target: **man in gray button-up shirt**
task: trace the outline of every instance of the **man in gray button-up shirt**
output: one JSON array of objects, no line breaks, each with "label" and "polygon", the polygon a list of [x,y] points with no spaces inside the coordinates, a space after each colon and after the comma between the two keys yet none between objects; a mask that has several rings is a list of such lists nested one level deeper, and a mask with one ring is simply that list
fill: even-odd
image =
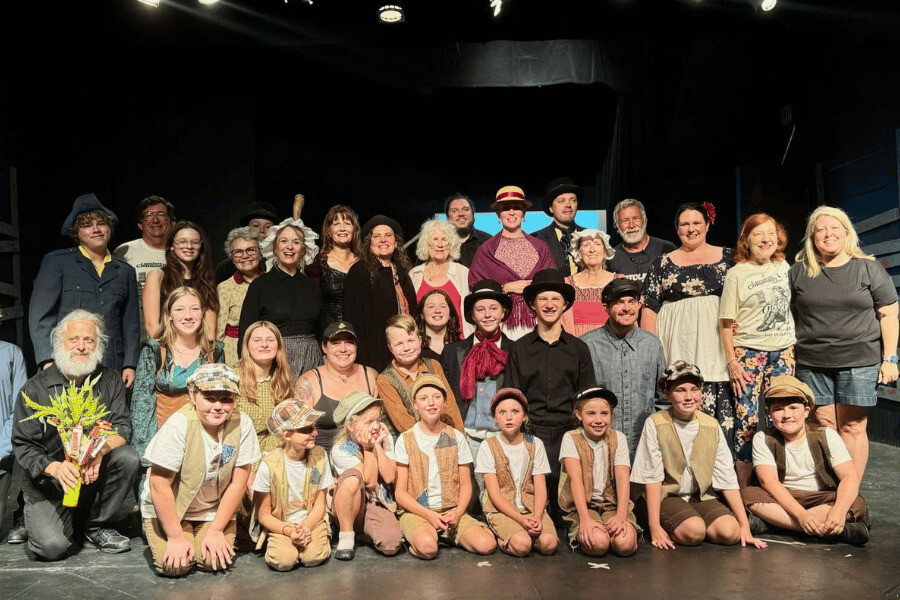
[{"label": "man in gray button-up shirt", "polygon": [[658,409],[653,404],[663,402],[657,386],[657,378],[666,368],[664,350],[657,336],[635,326],[639,312],[641,292],[639,284],[629,279],[616,279],[604,288],[601,299],[609,315],[609,320],[603,327],[587,333],[580,338],[589,348],[595,371],[596,382],[607,387],[615,393],[619,401],[614,413],[613,428],[623,432],[628,442],[630,455],[633,460],[645,419]]}]

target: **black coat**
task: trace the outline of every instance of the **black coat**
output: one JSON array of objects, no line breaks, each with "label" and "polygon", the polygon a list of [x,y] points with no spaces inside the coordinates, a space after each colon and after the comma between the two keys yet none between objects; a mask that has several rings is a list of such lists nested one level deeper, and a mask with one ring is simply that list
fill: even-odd
[{"label": "black coat", "polygon": [[[530,234],[545,242],[548,246],[557,268],[566,276],[570,275],[569,259],[564,253],[556,234],[554,224],[552,223],[546,227],[536,231]],[[586,228],[575,224],[572,231],[581,231]]]},{"label": "black coat", "polygon": [[[475,333],[462,340],[450,343],[445,346],[441,356],[441,363],[445,376],[451,387],[457,403],[464,422],[470,402],[463,399],[460,393],[460,387],[461,369],[465,358],[474,346]],[[499,347],[508,353],[514,342],[502,333]],[[497,376],[497,389],[504,387],[504,371]]]}]

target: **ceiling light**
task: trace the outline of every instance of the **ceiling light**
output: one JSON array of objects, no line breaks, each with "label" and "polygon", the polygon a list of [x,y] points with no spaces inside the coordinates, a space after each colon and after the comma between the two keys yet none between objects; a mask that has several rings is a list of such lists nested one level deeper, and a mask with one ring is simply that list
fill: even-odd
[{"label": "ceiling light", "polygon": [[503,0],[490,0],[490,6],[493,10],[493,16],[498,17],[502,10],[503,4]]},{"label": "ceiling light", "polygon": [[762,0],[760,6],[761,10],[766,12],[770,11],[775,8],[776,4],[777,4],[777,0]]},{"label": "ceiling light", "polygon": [[389,23],[391,24],[405,21],[405,14],[403,8],[398,5],[384,5],[378,9],[379,20],[384,23]]},{"label": "ceiling light", "polygon": [[140,2],[153,7],[158,7],[160,3],[160,0],[137,0]]}]

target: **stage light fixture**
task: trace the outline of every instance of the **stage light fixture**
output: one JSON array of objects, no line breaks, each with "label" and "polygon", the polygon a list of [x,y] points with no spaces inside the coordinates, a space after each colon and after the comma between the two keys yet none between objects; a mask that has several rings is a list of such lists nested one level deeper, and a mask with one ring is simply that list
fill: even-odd
[{"label": "stage light fixture", "polygon": [[160,0],[137,0],[140,2],[149,6],[154,7],[158,7],[160,3]]},{"label": "stage light fixture", "polygon": [[489,6],[493,9],[493,16],[498,17],[502,11],[503,5],[503,0],[490,0]]},{"label": "stage light fixture", "polygon": [[760,7],[762,11],[767,12],[773,10],[777,4],[777,0],[762,0]]},{"label": "stage light fixture", "polygon": [[218,3],[219,0],[198,0],[201,4],[208,5],[210,5]]},{"label": "stage light fixture", "polygon": [[405,21],[405,14],[403,8],[398,5],[384,5],[378,9],[378,15],[381,22],[391,24]]}]

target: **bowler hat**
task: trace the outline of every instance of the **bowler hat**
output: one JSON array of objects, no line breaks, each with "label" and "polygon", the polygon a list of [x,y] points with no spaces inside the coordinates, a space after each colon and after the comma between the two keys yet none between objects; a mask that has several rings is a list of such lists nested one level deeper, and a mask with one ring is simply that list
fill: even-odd
[{"label": "bowler hat", "polygon": [[566,282],[562,272],[554,268],[541,270],[537,272],[532,279],[530,284],[523,290],[523,296],[527,305],[530,306],[539,292],[548,290],[560,293],[563,297],[567,304],[565,311],[571,307],[575,299],[575,291],[574,287]]},{"label": "bowler hat", "polygon": [[403,231],[401,225],[395,220],[384,215],[379,214],[372,217],[361,227],[361,238],[364,239],[368,236],[375,227],[381,225],[386,225],[390,227],[396,236],[401,237],[403,236]]},{"label": "bowler hat", "polygon": [[242,217],[240,221],[242,226],[247,226],[253,219],[266,219],[274,223],[278,222],[277,212],[275,208],[270,204],[263,202],[254,202],[249,205],[246,213]]},{"label": "bowler hat", "polygon": [[553,180],[547,186],[543,200],[543,206],[544,212],[550,215],[550,208],[555,198],[564,193],[574,193],[579,203],[582,201],[584,191],[582,187],[577,185],[569,177],[561,177]]}]

